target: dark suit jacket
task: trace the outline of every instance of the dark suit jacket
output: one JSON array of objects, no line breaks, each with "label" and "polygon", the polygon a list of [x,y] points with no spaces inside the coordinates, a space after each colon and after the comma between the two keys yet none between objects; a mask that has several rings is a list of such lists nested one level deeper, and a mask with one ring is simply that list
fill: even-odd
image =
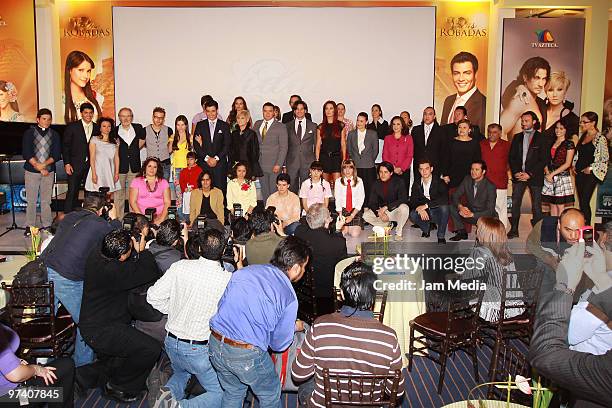
[{"label": "dark suit jacket", "polygon": [[[289,122],[294,120],[295,116],[293,111],[291,111],[283,113],[281,120],[282,123],[285,124],[289,123]],[[312,121],[312,118],[310,113],[306,112],[305,117],[310,121]]]},{"label": "dark suit jacket", "polygon": [[[220,161],[218,165],[225,167],[227,167],[227,160],[230,149],[231,141],[231,137],[229,125],[225,122],[217,118],[214,134],[214,137],[211,142],[211,138],[208,119],[205,120],[201,121],[196,125],[194,136],[194,148],[195,152],[198,157],[198,161],[200,165],[205,164],[205,157],[207,156],[211,157],[218,156]],[[202,135],[202,145],[195,140],[195,136],[199,135]]]},{"label": "dark suit jacket", "polygon": [[497,215],[495,208],[497,193],[495,185],[492,183],[485,177],[479,184],[476,196],[474,196],[473,191],[474,182],[470,175],[467,175],[452,195],[452,203],[455,207],[459,204],[461,196],[465,196],[467,201],[467,206],[474,214],[474,218],[479,218],[485,216],[491,216],[496,217]]},{"label": "dark suit jacket", "polygon": [[238,161],[245,161],[249,166],[249,171],[251,176],[259,177],[263,176],[263,172],[259,163],[259,158],[260,152],[258,139],[255,131],[251,129],[246,129],[241,135],[239,127],[231,133],[231,142],[229,158],[229,166],[231,167]]},{"label": "dark suit jacket", "polygon": [[418,163],[419,160],[425,157],[433,161],[434,173],[439,175],[441,171],[441,164],[446,155],[445,152],[448,148],[448,139],[445,130],[434,121],[426,146],[425,141],[424,125],[422,124],[414,127],[412,133],[414,145],[414,163]]},{"label": "dark suit jacket", "polygon": [[378,137],[375,131],[367,128],[364,142],[365,148],[362,153],[359,153],[358,140],[358,130],[355,129],[347,133],[347,149],[349,156],[354,162],[357,168],[375,168],[375,162],[379,152],[379,146]]},{"label": "dark suit jacket", "polygon": [[[62,155],[64,164],[71,164],[74,170],[78,170],[82,169],[86,166],[89,159],[89,147],[84,128],[81,120],[78,120],[67,125],[64,132],[62,143]],[[92,136],[99,134],[99,127],[95,122],[93,125]]]},{"label": "dark suit jacket", "polygon": [[[531,341],[529,356],[530,363],[538,372],[558,385],[569,390],[575,399],[573,407],[612,407],[612,349],[602,356],[593,354],[569,350],[567,337],[573,297],[569,294],[556,290],[542,294],[536,315],[534,331]],[[612,290],[608,289],[608,296],[612,296]]]},{"label": "dark suit jacket", "polygon": [[307,118],[302,123],[302,128],[303,134],[302,138],[298,138],[295,128],[295,120],[289,121],[286,125],[288,137],[288,149],[285,161],[287,168],[290,169],[299,171],[299,169],[309,167],[311,163],[315,160],[314,146],[316,141],[316,137],[317,125]]},{"label": "dark suit jacket", "polygon": [[377,123],[371,122],[367,124],[367,129],[373,130],[377,132],[378,138],[379,139],[383,141],[385,137],[391,133],[391,130],[387,121],[385,120],[384,119],[382,123]]},{"label": "dark suit jacket", "polygon": [[407,204],[407,194],[406,187],[403,180],[399,176],[393,175],[390,179],[386,197],[383,193],[383,183],[378,179],[373,185],[370,193],[369,202],[367,207],[373,211],[375,211],[382,207],[387,206],[388,210],[392,211],[402,204]]},{"label": "dark suit jacket", "polygon": [[329,231],[325,228],[313,229],[305,225],[300,225],[295,232],[295,236],[305,240],[311,245],[313,255],[311,261],[313,269],[315,284],[315,295],[319,297],[333,297],[333,286],[335,269],[335,265],[341,260],[347,258],[346,239],[340,235],[330,235]]},{"label": "dark suit jacket", "polygon": [[429,191],[430,195],[430,200],[425,197],[421,179],[413,183],[410,198],[410,209],[412,210],[421,205],[427,204],[431,208],[435,208],[444,205],[448,205],[448,189],[446,183],[438,177],[432,177],[432,179]]},{"label": "dark suit jacket", "polygon": [[[471,123],[483,130],[485,129],[486,105],[486,97],[477,89],[473,95],[468,99],[464,106],[468,112],[468,118]],[[452,94],[445,99],[443,107],[441,124],[444,125],[448,124],[448,118],[451,109],[454,104],[457,94]]]},{"label": "dark suit jacket", "polygon": [[141,170],[140,153],[139,141],[144,140],[146,136],[145,131],[141,124],[136,123],[132,123],[132,127],[135,129],[136,136],[129,146],[118,134],[119,128],[120,125],[116,127],[112,131],[119,142],[120,140],[119,151],[120,162],[119,169],[119,174],[125,174],[129,171],[136,173]]},{"label": "dark suit jacket", "polygon": [[[527,184],[537,186],[543,186],[544,180],[544,167],[550,162],[550,148],[552,144],[548,137],[536,130],[533,137],[527,153],[525,164],[525,171],[531,176]],[[514,174],[522,171],[523,143],[524,135],[522,132],[514,135],[511,145],[509,159],[509,163],[514,181],[515,181]]]}]

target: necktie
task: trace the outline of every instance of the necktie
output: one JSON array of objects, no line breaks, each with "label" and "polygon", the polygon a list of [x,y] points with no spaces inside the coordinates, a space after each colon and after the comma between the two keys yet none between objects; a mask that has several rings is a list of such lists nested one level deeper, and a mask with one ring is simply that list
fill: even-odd
[{"label": "necktie", "polygon": [[265,139],[265,137],[267,133],[268,126],[268,122],[266,120],[264,126],[264,127],[261,133],[262,137],[262,143]]},{"label": "necktie", "polygon": [[214,133],[216,125],[216,122],[209,121],[209,128],[211,136],[211,141],[214,141]]},{"label": "necktie", "polygon": [[474,183],[474,188],[473,186],[474,193],[474,197],[476,197],[477,193],[477,191],[478,187],[476,183]]},{"label": "necktie", "polygon": [[430,127],[426,125],[424,131],[425,129],[425,144],[427,144],[428,139],[430,132]]},{"label": "necktie", "polygon": [[302,135],[302,123],[301,119],[298,123],[297,131],[297,135],[300,139],[301,141]]},{"label": "necktie", "polygon": [[352,205],[352,189],[351,185],[352,181],[351,179],[347,179],[346,182],[347,182],[346,197],[346,203],[345,207],[348,212],[351,212],[353,208]]}]

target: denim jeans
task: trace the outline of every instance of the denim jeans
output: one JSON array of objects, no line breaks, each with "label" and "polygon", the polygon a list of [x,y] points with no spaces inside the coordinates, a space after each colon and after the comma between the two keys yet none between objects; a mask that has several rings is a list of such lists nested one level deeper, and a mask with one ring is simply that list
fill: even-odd
[{"label": "denim jeans", "polygon": [[410,214],[410,218],[414,223],[418,225],[421,230],[426,233],[430,233],[431,223],[437,224],[437,238],[445,238],[445,235],[448,223],[449,217],[449,207],[445,205],[441,206],[427,209],[429,216],[430,220],[426,221],[422,220],[420,216],[416,211],[417,210],[412,210]]},{"label": "denim jeans", "polygon": [[173,186],[175,194],[175,200],[177,209],[178,221],[189,221],[189,214],[183,214],[182,207],[183,206],[182,193],[179,180],[180,180],[180,175],[182,168],[174,168],[173,181],[174,186]]},{"label": "denim jeans", "polygon": [[[83,292],[83,281],[72,281],[62,276],[52,268],[48,267],[48,279],[54,283],[54,300],[56,312],[60,301],[71,315],[73,320],[78,326]],[[77,326],[77,333],[75,343],[75,351],[73,357],[76,367],[82,366],[94,362],[94,352],[84,341]]]},{"label": "denim jeans", "polygon": [[[173,374],[166,385],[171,391],[174,398],[179,401],[181,407],[185,408],[194,407],[221,407],[221,403],[223,394],[217,375],[210,362],[209,351],[208,345],[193,345],[168,336],[165,338],[165,348],[171,362]],[[188,381],[192,374],[196,376],[200,384],[206,391],[206,392],[192,399],[185,399],[184,391]]]},{"label": "denim jeans", "polygon": [[162,163],[163,176],[166,181],[170,182],[171,168],[171,164],[169,163]]},{"label": "denim jeans", "polygon": [[209,351],[212,363],[217,373],[220,383],[224,390],[222,407],[227,408],[241,408],[249,386],[259,401],[259,406],[269,408],[280,408],[281,387],[279,377],[274,368],[271,358],[267,352],[258,348],[250,349],[237,348],[221,342],[211,335],[209,342]]},{"label": "denim jeans", "polygon": [[288,225],[284,228],[284,233],[287,235],[294,235],[295,231],[300,224],[299,220]]}]

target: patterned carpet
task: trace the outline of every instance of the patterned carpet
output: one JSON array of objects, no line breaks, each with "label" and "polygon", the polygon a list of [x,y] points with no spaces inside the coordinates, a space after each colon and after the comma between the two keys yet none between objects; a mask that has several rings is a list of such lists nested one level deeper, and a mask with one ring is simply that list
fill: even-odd
[{"label": "patterned carpet", "polygon": [[[475,386],[471,358],[460,350],[453,357],[448,360],[444,386],[441,395],[437,394],[436,389],[439,376],[439,366],[428,359],[421,357],[415,357],[413,367],[410,373],[404,368],[406,394],[402,402],[402,407],[419,408],[439,408],[450,403],[466,399],[470,389]],[[90,408],[100,408],[127,407],[134,408],[149,407],[145,397],[139,402],[128,405],[107,400],[101,394],[101,390],[97,389],[89,392],[86,399],[76,401],[75,407]],[[480,383],[486,382],[488,373],[491,352],[489,348],[483,346],[478,353]],[[297,408],[297,396],[293,393],[283,393],[281,401],[284,408]],[[256,408],[260,405],[251,398],[246,398],[244,408]],[[521,352],[526,353],[526,347],[521,343],[513,342],[514,346],[518,348]]]}]

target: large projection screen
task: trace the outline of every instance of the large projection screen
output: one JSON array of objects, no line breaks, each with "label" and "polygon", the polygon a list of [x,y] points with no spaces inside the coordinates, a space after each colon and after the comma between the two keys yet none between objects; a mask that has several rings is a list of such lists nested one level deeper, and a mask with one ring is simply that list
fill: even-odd
[{"label": "large projection screen", "polygon": [[130,106],[134,111],[136,121],[149,124],[154,106],[163,106],[167,112],[167,125],[172,126],[177,115],[185,114],[189,119],[201,109],[199,102],[202,94],[211,94],[219,102],[221,113],[227,116],[234,96],[244,96],[254,119],[261,118],[261,105],[268,100],[287,112],[289,96],[297,92],[307,102],[314,121],[319,122],[322,116],[322,105],[328,99],[345,102],[348,116],[354,121],[358,111],[369,112],[372,104],[379,102],[387,119],[403,110],[409,110],[418,124],[422,109],[433,103],[435,38],[435,7],[306,8],[272,7],[183,8],[153,7],[113,7],[113,15],[116,107]]}]

